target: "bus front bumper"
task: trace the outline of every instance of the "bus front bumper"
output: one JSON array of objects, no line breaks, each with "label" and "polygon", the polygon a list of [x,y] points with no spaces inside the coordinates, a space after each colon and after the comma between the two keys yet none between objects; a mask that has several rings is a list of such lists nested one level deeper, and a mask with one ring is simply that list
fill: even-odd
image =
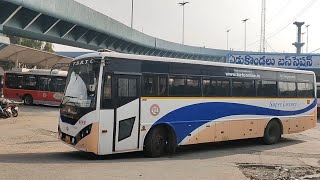
[{"label": "bus front bumper", "polygon": [[58,127],[59,139],[66,144],[81,151],[90,152],[97,154],[98,154],[98,150],[99,130],[99,125],[98,123],[94,123],[92,124],[87,126],[80,131],[75,137],[71,136],[66,133],[61,131],[60,127]]}]

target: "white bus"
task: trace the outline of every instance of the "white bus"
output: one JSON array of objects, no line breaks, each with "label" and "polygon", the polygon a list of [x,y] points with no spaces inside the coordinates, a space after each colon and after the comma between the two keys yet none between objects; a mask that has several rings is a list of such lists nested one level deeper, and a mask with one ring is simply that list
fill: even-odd
[{"label": "white bus", "polygon": [[288,134],[300,132],[316,126],[317,107],[315,73],[307,71],[273,68],[181,59],[122,54],[111,52],[99,52],[81,56],[72,62],[69,69],[65,94],[61,104],[59,126],[59,139],[81,151],[92,152],[98,155],[103,155],[136,151],[143,151],[148,156],[157,157],[167,153],[173,153],[178,146],[193,144],[262,137],[265,144],[273,144],[279,141],[282,134]]}]

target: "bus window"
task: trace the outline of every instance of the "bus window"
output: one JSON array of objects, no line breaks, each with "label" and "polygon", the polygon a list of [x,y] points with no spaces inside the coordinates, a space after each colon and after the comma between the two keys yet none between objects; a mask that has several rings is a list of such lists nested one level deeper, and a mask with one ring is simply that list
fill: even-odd
[{"label": "bus window", "polygon": [[51,77],[51,80],[49,82],[49,87],[50,91],[55,92],[63,92],[65,88],[65,84],[66,84],[65,78],[59,77]]},{"label": "bus window", "polygon": [[169,95],[166,93],[168,93],[167,82],[167,77],[159,77],[159,96],[165,96]]},{"label": "bus window", "polygon": [[49,91],[49,78],[47,77],[43,77],[43,76],[39,78],[39,90],[42,91]]},{"label": "bus window", "polygon": [[25,75],[24,86],[25,86],[24,88],[28,90],[36,90],[37,88],[37,79],[35,75]]},{"label": "bus window", "polygon": [[309,83],[297,83],[298,91],[298,97],[309,98],[315,97],[314,96],[313,84]]},{"label": "bus window", "polygon": [[225,80],[217,78],[213,78],[209,79],[203,79],[203,95],[207,97],[215,97],[222,96],[220,97],[230,96],[230,82],[229,80]]},{"label": "bus window", "polygon": [[232,94],[233,96],[244,97],[254,97],[256,96],[255,81],[253,80],[232,80]]},{"label": "bus window", "polygon": [[279,92],[280,97],[295,97],[297,96],[296,91],[296,83],[292,82],[279,82]]},{"label": "bus window", "polygon": [[185,86],[186,79],[185,77],[177,76],[171,76],[169,79],[169,89],[170,87],[169,94],[171,96],[184,96],[184,91],[186,84]]},{"label": "bus window", "polygon": [[277,82],[275,81],[258,81],[257,84],[257,93],[258,97],[277,97]]},{"label": "bus window", "polygon": [[184,91],[184,95],[189,96],[201,96],[201,89],[200,82],[200,78],[190,77],[188,77],[186,82],[186,86]]},{"label": "bus window", "polygon": [[153,96],[157,95],[156,88],[157,76],[148,75],[144,75],[143,80],[143,89],[142,87],[143,92],[143,96]]},{"label": "bus window", "polygon": [[137,95],[137,81],[136,79],[120,78],[118,80],[118,97],[136,97]]},{"label": "bus window", "polygon": [[113,107],[112,100],[112,78],[109,74],[107,77],[106,75],[104,80],[103,87],[103,92],[102,101],[101,105],[102,103],[102,108],[105,109],[109,109]]},{"label": "bus window", "polygon": [[17,88],[21,89],[25,87],[23,87],[24,83],[24,80],[23,75],[17,75],[17,82],[16,80],[17,84]]},{"label": "bus window", "polygon": [[18,87],[17,82],[17,75],[15,74],[6,74],[6,84],[5,82],[6,87],[11,88],[16,88]]}]

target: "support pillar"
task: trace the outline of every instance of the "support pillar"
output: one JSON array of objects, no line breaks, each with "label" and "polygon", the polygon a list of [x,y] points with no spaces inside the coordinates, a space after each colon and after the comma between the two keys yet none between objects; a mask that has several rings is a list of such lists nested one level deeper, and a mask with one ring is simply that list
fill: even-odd
[{"label": "support pillar", "polygon": [[305,43],[301,42],[301,28],[304,24],[304,22],[299,22],[295,21],[297,22],[292,23],[297,26],[298,30],[297,35],[297,42],[296,42],[291,45],[294,45],[297,49],[296,53],[299,54],[301,54],[301,50]]},{"label": "support pillar", "polygon": [[19,53],[16,54],[15,64],[15,68],[19,68]]},{"label": "support pillar", "polygon": [[48,59],[45,61],[46,65],[46,69],[49,69],[48,60]]}]

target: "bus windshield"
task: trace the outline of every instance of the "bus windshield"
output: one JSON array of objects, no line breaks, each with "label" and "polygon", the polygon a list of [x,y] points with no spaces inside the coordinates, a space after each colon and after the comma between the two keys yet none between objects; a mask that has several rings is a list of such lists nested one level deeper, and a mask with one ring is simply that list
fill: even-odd
[{"label": "bus windshield", "polygon": [[62,101],[62,106],[67,105],[79,107],[84,108],[95,108],[96,103],[96,98],[98,81],[100,66],[94,59],[86,59],[84,60],[80,60],[72,62],[69,69],[67,79],[67,83],[65,92],[64,97]]}]

